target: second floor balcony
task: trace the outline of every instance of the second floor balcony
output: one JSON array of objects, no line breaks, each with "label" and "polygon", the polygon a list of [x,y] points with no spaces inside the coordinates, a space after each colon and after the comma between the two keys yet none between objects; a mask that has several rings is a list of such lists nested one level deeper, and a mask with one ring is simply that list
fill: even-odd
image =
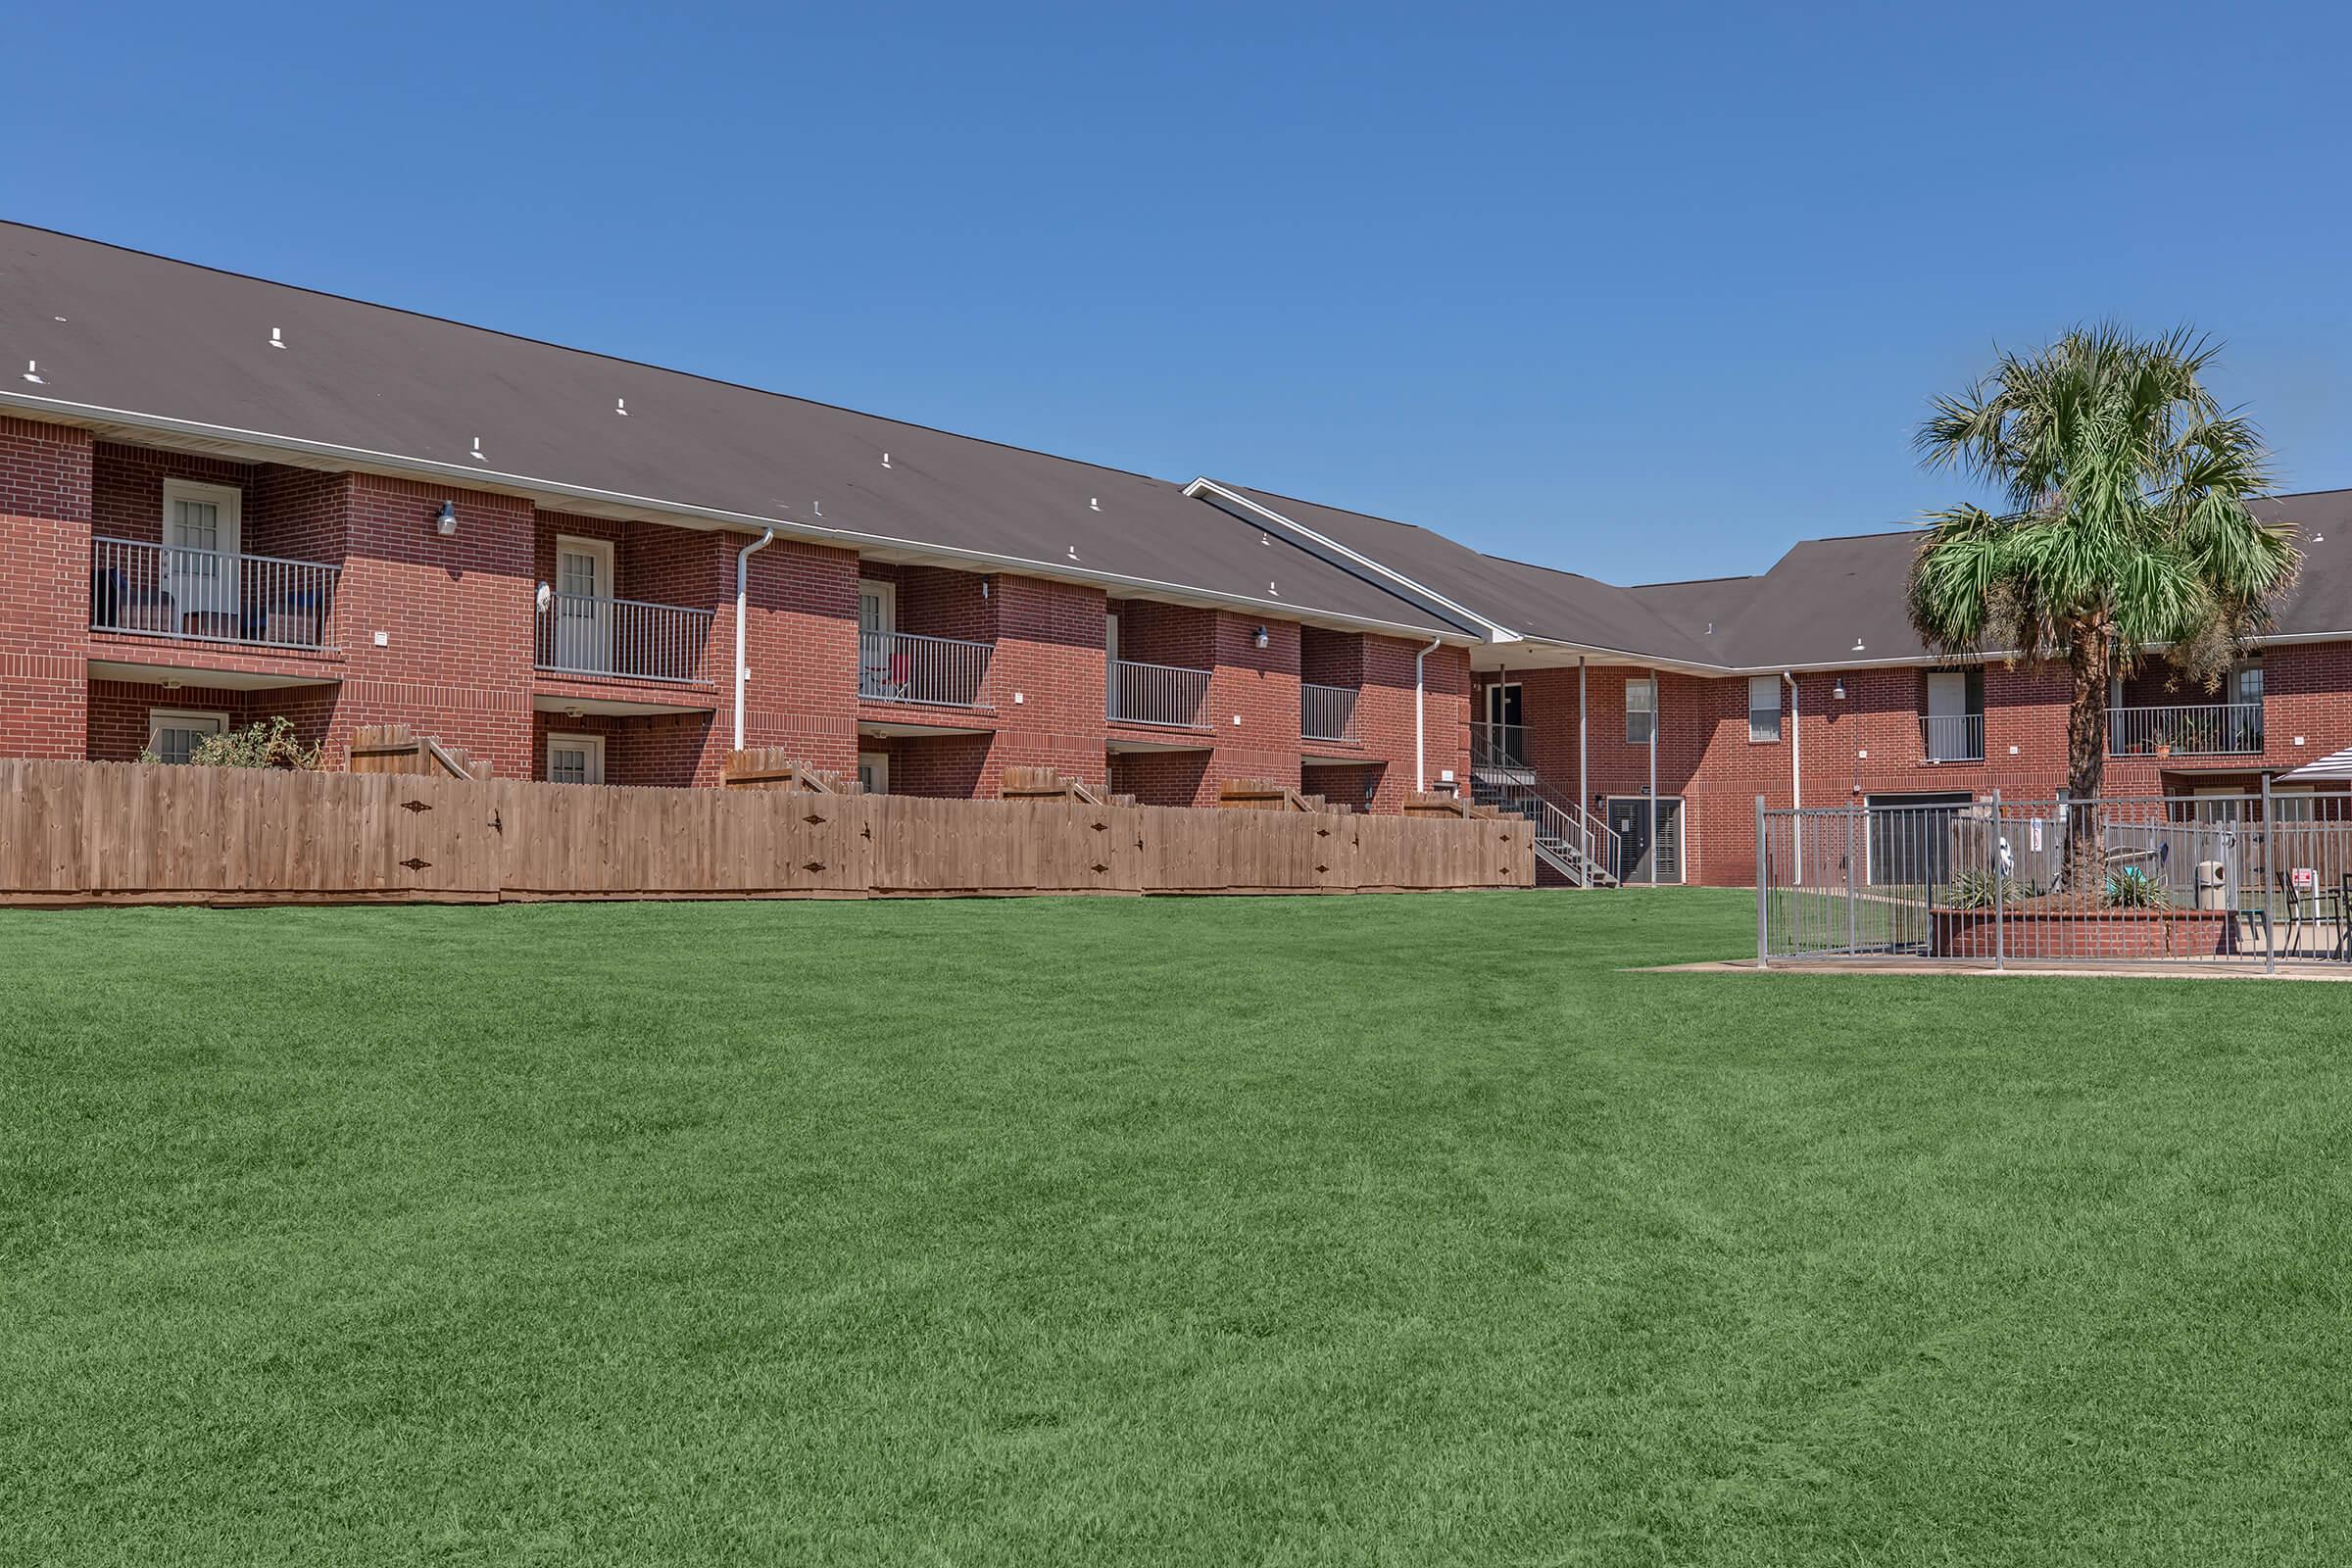
[{"label": "second floor balcony", "polygon": [[279,649],[330,651],[336,648],[334,609],[341,568],[331,564],[112,538],[93,538],[89,626],[94,630]]},{"label": "second floor balcony", "polygon": [[994,650],[991,643],[897,632],[860,631],[858,695],[861,701],[982,710],[994,708],[989,672]]},{"label": "second floor balcony", "polygon": [[1209,728],[1206,706],[1210,671],[1113,659],[1108,662],[1106,688],[1106,716],[1113,721],[1145,725],[1196,729]]},{"label": "second floor balcony", "polygon": [[2217,755],[2253,756],[2264,752],[2264,707],[2260,701],[2219,704],[2110,708],[2108,715],[2108,754],[2115,757],[2141,757]]},{"label": "second floor balcony", "polygon": [[1923,760],[1933,763],[1961,762],[1982,762],[1984,757],[1984,730],[1983,712],[1967,712],[1952,714],[1923,714],[1920,719]]},{"label": "second floor balcony", "polygon": [[710,611],[592,595],[556,593],[544,585],[539,590],[534,648],[534,666],[544,671],[684,684],[710,685],[706,656],[712,614]]},{"label": "second floor balcony", "polygon": [[1358,694],[1355,688],[1316,683],[1301,682],[1301,734],[1304,739],[1351,743],[1356,741],[1355,712]]}]

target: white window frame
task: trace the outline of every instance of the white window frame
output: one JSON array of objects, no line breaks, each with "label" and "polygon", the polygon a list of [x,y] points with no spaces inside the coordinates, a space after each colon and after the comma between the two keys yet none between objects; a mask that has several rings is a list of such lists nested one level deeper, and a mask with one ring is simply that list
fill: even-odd
[{"label": "white window frame", "polygon": [[[149,719],[146,750],[161,759],[164,753],[159,743],[161,729],[168,727],[186,727],[185,721],[216,721],[220,727],[214,733],[226,734],[231,726],[231,717],[226,711],[158,708],[150,708],[148,714]],[[176,726],[170,721],[182,721]]]},{"label": "white window frame", "polygon": [[[1776,744],[1782,742],[1784,731],[1784,708],[1782,698],[1782,678],[1777,675],[1750,676],[1748,683],[1748,738],[1751,744]],[[1759,708],[1757,700],[1759,688],[1769,689],[1770,705],[1768,710]],[[1769,712],[1769,731],[1759,731],[1758,714]]]},{"label": "white window frame", "polygon": [[560,746],[581,749],[585,754],[587,777],[580,782],[600,785],[605,782],[606,768],[605,737],[599,734],[550,731],[547,735],[542,770],[548,781],[554,782],[554,752]]},{"label": "white window frame", "polygon": [[[1624,695],[1626,744],[1647,747],[1657,734],[1657,684],[1653,676],[1627,677]],[[1637,736],[1634,732],[1634,718],[1637,712],[1645,714],[1648,724],[1646,733]],[[1637,689],[1645,693],[1645,706],[1638,710],[1632,699]]]},{"label": "white window frame", "polygon": [[868,794],[885,795],[890,794],[890,754],[885,752],[860,751],[858,755],[858,765],[861,784],[865,782],[869,773],[873,782],[865,789]]}]

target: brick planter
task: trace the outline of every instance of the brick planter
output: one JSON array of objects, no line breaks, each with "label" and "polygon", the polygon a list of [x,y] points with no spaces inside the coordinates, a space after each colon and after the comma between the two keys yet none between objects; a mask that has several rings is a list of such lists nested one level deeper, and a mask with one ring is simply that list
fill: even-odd
[{"label": "brick planter", "polygon": [[[1997,942],[2009,959],[2111,958],[2122,959],[2214,956],[2235,954],[2234,917],[2230,911],[2178,909],[2116,909],[2088,911],[2053,910],[2008,910]],[[1991,959],[1996,956],[1995,912],[1988,908],[1932,911],[1931,952],[1934,956]]]}]

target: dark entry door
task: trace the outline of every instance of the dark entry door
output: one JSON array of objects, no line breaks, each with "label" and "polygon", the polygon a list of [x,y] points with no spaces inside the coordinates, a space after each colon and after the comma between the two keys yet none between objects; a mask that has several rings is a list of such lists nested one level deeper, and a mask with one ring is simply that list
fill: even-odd
[{"label": "dark entry door", "polygon": [[1957,792],[1867,796],[1869,867],[1867,882],[1872,885],[1930,885],[1949,882],[1952,824],[1958,812],[1975,803],[1972,794]]},{"label": "dark entry door", "polygon": [[1622,881],[1629,883],[1645,883],[1652,879],[1652,860],[1655,857],[1655,879],[1663,883],[1680,881],[1681,799],[1674,798],[1612,797],[1608,804],[1608,823],[1621,839]]}]

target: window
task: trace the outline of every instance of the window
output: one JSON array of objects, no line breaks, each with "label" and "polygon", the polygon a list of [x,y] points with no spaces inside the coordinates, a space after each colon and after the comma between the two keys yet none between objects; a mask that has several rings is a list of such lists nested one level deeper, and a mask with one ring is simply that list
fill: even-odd
[{"label": "window", "polygon": [[594,735],[550,733],[547,739],[546,777],[550,783],[600,784],[604,781],[605,746],[603,737]]},{"label": "window", "polygon": [[2241,662],[2232,667],[2228,692],[2228,701],[2233,704],[2260,707],[2264,698],[2264,666],[2258,659]]},{"label": "window", "polygon": [[1748,708],[1749,739],[1755,743],[1778,742],[1782,737],[1781,678],[1775,675],[1751,676],[1748,685]]},{"label": "window", "polygon": [[159,710],[151,710],[147,751],[164,763],[189,764],[195,748],[206,738],[226,733],[227,715],[221,712]]},{"label": "window", "polygon": [[1646,745],[1653,739],[1655,720],[1655,686],[1652,678],[1628,679],[1625,689],[1625,739],[1628,744]]}]

